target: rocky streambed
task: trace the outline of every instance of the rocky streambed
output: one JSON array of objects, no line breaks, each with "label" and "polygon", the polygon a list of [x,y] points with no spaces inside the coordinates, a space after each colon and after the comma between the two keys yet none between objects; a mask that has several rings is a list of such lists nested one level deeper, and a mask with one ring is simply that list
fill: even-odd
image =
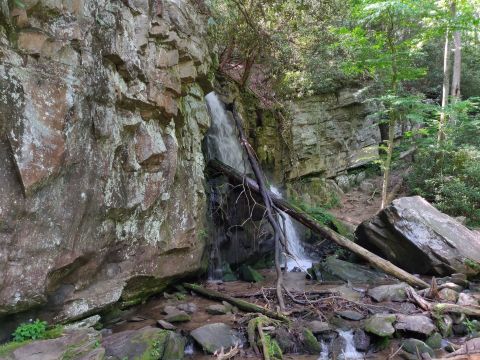
[{"label": "rocky streambed", "polygon": [[[412,290],[408,285],[385,278],[382,285],[338,281],[322,282],[306,279],[305,273],[285,273],[285,283],[290,295],[286,298],[290,323],[275,320],[266,322],[261,326],[268,343],[270,358],[299,359],[408,359],[441,358],[451,356],[451,352],[462,350],[468,340],[475,341],[480,325],[474,318],[456,314],[422,310],[409,294]],[[113,311],[64,328],[61,338],[28,343],[0,355],[0,359],[210,359],[250,359],[262,358],[249,341],[249,324],[263,315],[244,312],[228,302],[214,301],[186,290],[180,286],[131,309]],[[205,283],[203,287],[274,310],[276,305],[273,286],[275,280],[273,270],[261,270],[264,280],[257,283],[238,281],[223,283]],[[437,280],[436,299],[428,299],[428,290],[414,293],[431,301],[477,307],[480,294],[477,284],[468,281],[460,274]]]}]

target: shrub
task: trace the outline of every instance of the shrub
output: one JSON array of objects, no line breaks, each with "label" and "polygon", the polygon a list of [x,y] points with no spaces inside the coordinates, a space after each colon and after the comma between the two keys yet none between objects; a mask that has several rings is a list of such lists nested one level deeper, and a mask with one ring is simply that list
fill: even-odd
[{"label": "shrub", "polygon": [[17,327],[17,328],[13,334],[13,338],[15,342],[20,342],[28,340],[33,340],[40,339],[44,338],[46,333],[47,327],[47,322],[37,319],[35,322],[29,323],[24,323]]},{"label": "shrub", "polygon": [[470,224],[480,224],[480,149],[470,146],[456,148],[452,145],[444,148],[431,147],[422,150],[417,157],[413,170],[408,176],[407,181],[410,188],[414,193],[424,197],[433,203],[440,210],[452,216],[465,216]]}]

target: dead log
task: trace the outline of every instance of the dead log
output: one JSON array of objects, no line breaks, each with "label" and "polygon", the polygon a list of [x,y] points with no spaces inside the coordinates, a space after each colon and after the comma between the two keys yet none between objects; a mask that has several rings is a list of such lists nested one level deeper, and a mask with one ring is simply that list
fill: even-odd
[{"label": "dead log", "polygon": [[184,283],[183,286],[187,289],[191,290],[196,293],[210,299],[220,301],[225,301],[231,304],[241,310],[247,312],[260,313],[270,318],[280,320],[284,322],[289,322],[289,319],[285,316],[281,314],[264,308],[255,304],[250,303],[246,301],[232,297],[214,290],[207,289],[201,286],[193,284],[188,283]]},{"label": "dead log", "polygon": [[239,134],[240,142],[246,153],[250,164],[256,179],[257,187],[258,191],[262,197],[266,210],[267,218],[274,232],[275,256],[275,266],[277,278],[276,283],[276,289],[277,297],[280,309],[283,313],[285,310],[285,304],[282,291],[283,285],[283,278],[280,261],[281,247],[282,243],[286,249],[286,242],[278,218],[274,212],[272,199],[270,195],[271,194],[265,183],[265,176],[257,160],[256,155],[248,141],[243,129],[242,120],[240,115],[237,111],[235,105],[233,105],[233,117]]},{"label": "dead log", "polygon": [[418,294],[411,288],[407,290],[407,294],[411,301],[419,306],[423,310],[442,314],[444,313],[463,314],[467,316],[480,317],[480,306],[470,306],[454,304],[446,303],[433,303],[429,302],[422,297]]},{"label": "dead log", "polygon": [[[348,239],[342,236],[326,226],[318,222],[312,217],[297,207],[269,192],[270,197],[277,208],[281,210],[305,226],[319,234],[325,238],[335,242],[340,246],[356,254],[368,262],[376,268],[388,274],[413,286],[421,288],[429,288],[427,283],[403,270],[386,260],[374,254]],[[211,160],[208,164],[209,168],[222,174],[229,178],[230,181],[237,184],[243,184],[258,194],[259,190],[257,183],[253,180],[239,173],[234,169],[224,164],[217,160]]]}]

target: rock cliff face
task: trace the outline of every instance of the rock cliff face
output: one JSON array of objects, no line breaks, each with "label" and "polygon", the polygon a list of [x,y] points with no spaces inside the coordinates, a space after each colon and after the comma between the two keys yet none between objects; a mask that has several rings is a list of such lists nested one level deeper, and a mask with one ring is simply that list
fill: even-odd
[{"label": "rock cliff face", "polygon": [[57,308],[58,320],[79,318],[119,301],[126,304],[136,303],[153,292],[160,291],[174,278],[197,272],[201,266],[205,240],[202,236],[206,201],[203,180],[204,161],[201,149],[201,142],[210,122],[204,100],[204,93],[210,90],[208,78],[211,60],[205,38],[206,22],[201,10],[187,0],[25,0],[25,9],[2,9],[0,45],[0,275],[0,316],[46,305]]}]

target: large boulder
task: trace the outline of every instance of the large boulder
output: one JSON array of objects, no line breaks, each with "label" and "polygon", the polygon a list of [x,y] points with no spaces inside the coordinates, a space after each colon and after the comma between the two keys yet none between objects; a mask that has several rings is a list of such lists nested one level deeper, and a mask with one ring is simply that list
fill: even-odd
[{"label": "large boulder", "polygon": [[223,323],[212,323],[200,327],[192,331],[191,335],[198,344],[207,352],[212,354],[217,351],[222,349],[226,350],[241,343],[237,333],[229,326]]},{"label": "large boulder", "polygon": [[[10,35],[0,30],[0,271],[0,317],[44,306],[53,307],[58,310],[57,322],[85,317],[120,301],[125,305],[138,303],[153,293],[163,290],[172,280],[201,271],[205,246],[204,223],[206,204],[202,139],[211,124],[203,94],[211,90],[207,76],[211,62],[206,37],[207,19],[191,0],[136,1],[94,0],[66,1],[35,0],[23,2],[25,7],[15,9],[9,22],[17,24]],[[4,29],[7,19],[1,18],[0,27]],[[6,329],[0,326],[0,339]]]},{"label": "large boulder", "polygon": [[379,255],[389,260],[398,266],[412,273],[438,275],[442,276],[458,272],[469,273],[478,271],[480,259],[480,235],[470,230],[451,217],[442,213],[436,209],[424,199],[418,196],[399,198],[381,211],[372,219],[364,222],[357,229],[356,234],[358,244]]}]

